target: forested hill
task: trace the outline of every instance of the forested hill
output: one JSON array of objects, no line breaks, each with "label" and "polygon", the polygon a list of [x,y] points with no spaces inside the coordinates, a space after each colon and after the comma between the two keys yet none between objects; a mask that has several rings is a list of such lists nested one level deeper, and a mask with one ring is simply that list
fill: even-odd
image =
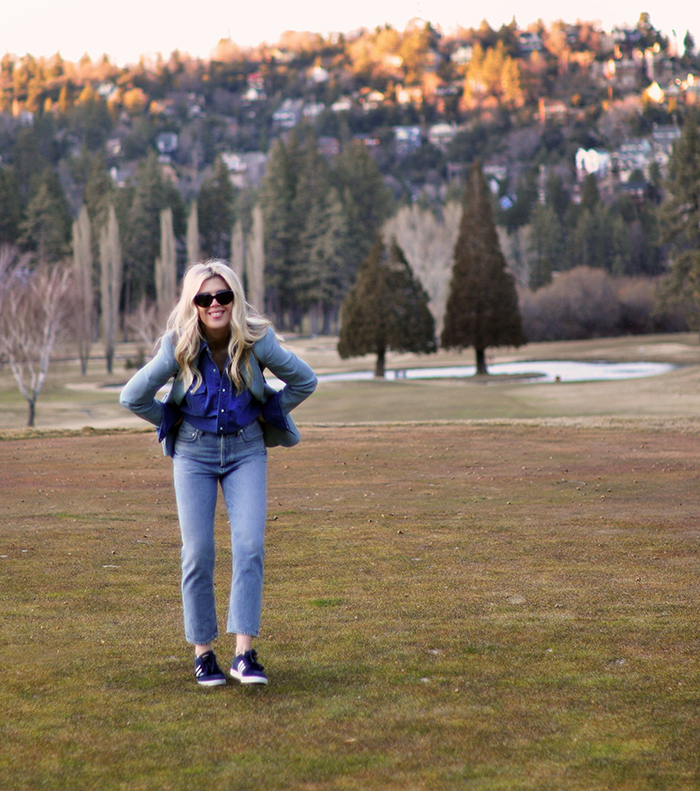
[{"label": "forested hill", "polygon": [[[551,281],[552,272],[587,264],[617,275],[658,275],[668,266],[658,226],[672,144],[698,97],[700,64],[690,32],[679,47],[657,31],[644,13],[635,27],[604,31],[590,23],[491,27],[459,30],[447,35],[418,20],[402,31],[385,27],[326,38],[310,33],[286,33],[276,45],[243,50],[231,40],[221,40],[207,61],[176,53],[120,69],[107,58],[70,63],[60,57],[4,56],[0,62],[0,239],[50,261],[72,254],[72,224],[85,204],[91,221],[94,252],[111,203],[115,208],[125,263],[121,310],[128,316],[142,299],[155,297],[154,262],[162,250],[161,213],[169,207],[179,269],[194,252],[228,258],[254,253],[256,232],[264,240],[265,306],[283,324],[294,326],[313,309],[326,329],[336,321],[338,308],[379,228],[402,206],[431,213],[442,223],[449,219],[444,207],[461,194],[468,165],[478,156],[489,182],[506,255],[521,284],[536,288]],[[194,213],[198,223],[198,243],[188,249],[187,226]],[[261,224],[255,226],[255,206],[261,207]]]}]

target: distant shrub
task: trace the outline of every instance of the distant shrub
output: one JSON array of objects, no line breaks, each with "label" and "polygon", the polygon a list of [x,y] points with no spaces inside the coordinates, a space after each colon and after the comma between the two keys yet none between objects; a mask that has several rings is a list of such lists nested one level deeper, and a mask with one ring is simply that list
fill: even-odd
[{"label": "distant shrub", "polygon": [[521,289],[519,296],[524,331],[529,341],[568,340],[659,332],[684,331],[688,329],[686,311],[680,306],[670,309],[659,309],[659,279],[638,277],[614,277],[603,270],[586,267],[578,267],[556,276],[553,282],[535,291]]}]

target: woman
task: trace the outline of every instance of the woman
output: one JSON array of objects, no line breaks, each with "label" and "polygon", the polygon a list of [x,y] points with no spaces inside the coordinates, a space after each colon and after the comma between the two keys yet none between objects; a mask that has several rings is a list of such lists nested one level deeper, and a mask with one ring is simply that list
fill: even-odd
[{"label": "woman", "polygon": [[[295,445],[301,437],[288,413],[315,390],[316,378],[309,366],[279,344],[272,326],[246,303],[241,282],[231,268],[218,260],[205,264],[194,264],[186,273],[179,302],[171,314],[157,355],[128,382],[119,397],[122,405],[159,427],[158,438],[163,442],[165,453],[173,457],[174,482],[182,539],[182,593],[186,639],[195,647],[195,678],[200,685],[213,686],[227,683],[213,652],[213,642],[218,635],[213,579],[215,553],[214,518],[219,482],[223,491],[231,528],[233,568],[227,631],[236,635],[235,654],[229,674],[243,684],[267,684],[267,679],[251,643],[259,631],[263,575],[264,533],[266,514],[266,445]],[[265,383],[262,372],[265,367],[285,384],[278,392]],[[156,400],[156,393],[172,377],[176,378],[166,402]]]}]

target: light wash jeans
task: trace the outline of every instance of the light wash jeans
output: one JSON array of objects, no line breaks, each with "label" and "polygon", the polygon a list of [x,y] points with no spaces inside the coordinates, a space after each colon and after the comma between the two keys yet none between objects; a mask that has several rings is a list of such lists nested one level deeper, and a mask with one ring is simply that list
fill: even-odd
[{"label": "light wash jeans", "polygon": [[266,481],[267,457],[261,425],[256,421],[238,432],[221,436],[200,430],[185,421],[180,427],[173,456],[175,490],[182,537],[182,592],[186,640],[193,644],[207,644],[218,636],[213,577],[215,558],[214,521],[218,487],[221,483],[231,528],[232,554],[232,578],[227,629],[231,633],[257,636],[259,632],[263,581],[264,537],[266,514]]}]

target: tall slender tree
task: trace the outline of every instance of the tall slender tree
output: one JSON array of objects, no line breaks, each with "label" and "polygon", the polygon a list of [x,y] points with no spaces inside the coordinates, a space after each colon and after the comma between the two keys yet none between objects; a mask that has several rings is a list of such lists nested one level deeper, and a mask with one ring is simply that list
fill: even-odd
[{"label": "tall slender tree", "polygon": [[696,326],[700,326],[700,127],[697,113],[692,113],[686,118],[680,138],[676,142],[669,164],[667,187],[667,198],[661,208],[662,240],[669,245],[669,255],[672,264],[666,286],[666,299],[685,298],[694,306]]},{"label": "tall slender tree", "polygon": [[188,263],[195,263],[200,262],[201,256],[198,217],[198,205],[196,200],[191,203],[187,221],[186,240],[187,259]]},{"label": "tall slender tree", "polygon": [[252,228],[248,240],[248,247],[245,259],[245,268],[247,284],[247,300],[259,311],[263,312],[265,300],[265,292],[264,271],[265,267],[264,244],[264,223],[263,214],[260,204],[255,204],[252,213]]},{"label": "tall slender tree", "polygon": [[441,340],[444,348],[465,348],[472,345],[476,351],[476,374],[487,374],[485,352],[488,347],[509,345],[517,347],[525,343],[514,278],[506,269],[506,262],[501,250],[492,216],[490,196],[479,161],[474,160],[465,190],[464,209],[454,255],[454,265]]},{"label": "tall slender tree", "polygon": [[93,266],[91,225],[87,207],[84,203],[81,207],[77,220],[73,222],[73,260],[74,280],[80,300],[80,315],[76,324],[81,372],[84,376],[87,372],[90,349],[93,336],[94,302],[93,279]]},{"label": "tall slender tree", "polygon": [[286,325],[285,317],[292,307],[294,297],[289,285],[299,230],[296,224],[292,206],[296,193],[298,177],[299,143],[297,133],[293,130],[286,144],[280,139],[276,139],[272,144],[265,174],[260,189],[260,200],[264,221],[265,237],[267,297],[267,310],[275,315],[276,325],[283,329]]},{"label": "tall slender tree", "polygon": [[160,253],[155,262],[155,276],[157,312],[161,321],[164,322],[174,306],[176,298],[177,274],[177,266],[176,243],[173,225],[172,209],[166,208],[160,213]]},{"label": "tall slender tree", "polygon": [[12,167],[0,167],[0,243],[16,243],[19,235],[19,227],[21,215],[21,201],[18,181]]},{"label": "tall slender tree", "polygon": [[353,283],[360,264],[367,256],[376,234],[391,212],[392,196],[377,165],[366,147],[357,141],[350,141],[343,149],[334,164],[335,185],[343,202],[348,221],[348,259],[352,267],[349,279]]},{"label": "tall slender tree", "polygon": [[100,283],[102,324],[106,363],[108,373],[113,373],[113,361],[119,322],[119,310],[122,281],[123,264],[119,230],[115,209],[112,204],[108,211],[107,223],[102,227],[100,235],[100,266],[101,272]]},{"label": "tall slender tree", "polygon": [[228,168],[221,157],[217,157],[212,174],[204,181],[198,195],[197,205],[199,231],[202,251],[205,258],[225,259],[230,252],[230,236],[233,223],[233,216],[235,196],[235,191]]},{"label": "tall slender tree", "polygon": [[245,248],[245,238],[243,228],[242,220],[238,217],[232,229],[231,242],[231,253],[230,258],[231,266],[241,280],[243,281],[246,263]]},{"label": "tall slender tree", "polygon": [[136,184],[133,194],[133,199],[127,211],[127,223],[123,230],[123,243],[125,264],[126,296],[126,309],[131,302],[137,303],[145,295],[151,298],[155,297],[154,262],[160,247],[160,214],[163,209],[170,207],[173,211],[173,224],[176,237],[184,236],[186,222],[184,204],[178,190],[172,182],[164,178],[157,158],[153,152],[137,166]]}]

